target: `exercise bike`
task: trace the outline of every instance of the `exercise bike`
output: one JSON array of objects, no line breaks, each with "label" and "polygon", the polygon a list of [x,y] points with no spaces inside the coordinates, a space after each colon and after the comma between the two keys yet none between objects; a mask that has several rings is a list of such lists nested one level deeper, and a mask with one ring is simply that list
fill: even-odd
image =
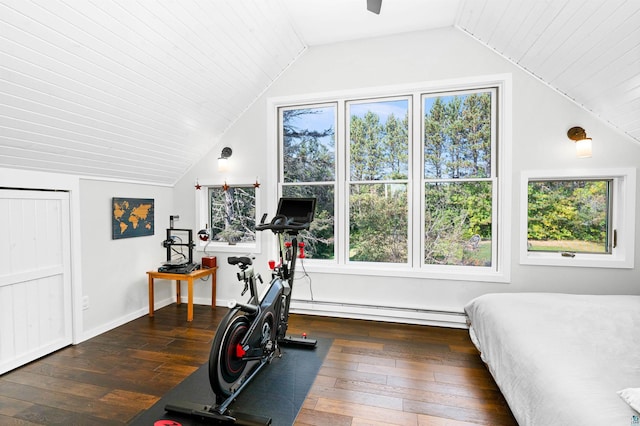
[{"label": "exercise bike", "polygon": [[205,406],[189,403],[179,405],[167,404],[164,410],[217,421],[249,425],[271,425],[271,418],[242,413],[232,412],[229,406],[258,373],[276,357],[282,356],[280,345],[300,345],[315,348],[317,341],[311,338],[287,336],[290,300],[297,258],[304,258],[304,242],[298,242],[298,235],[303,230],[308,230],[312,221],[315,208],[315,198],[280,198],[278,211],[271,221],[266,222],[266,213],[255,231],[271,230],[278,238],[279,262],[270,261],[271,281],[263,295],[259,296],[258,281],[262,282],[261,276],[254,271],[252,257],[228,257],[228,264],[239,267],[238,280],[245,284],[241,296],[250,291],[249,300],[245,303],[230,301],[229,310],[218,326],[211,348],[209,360],[209,381],[216,398],[215,405]]}]

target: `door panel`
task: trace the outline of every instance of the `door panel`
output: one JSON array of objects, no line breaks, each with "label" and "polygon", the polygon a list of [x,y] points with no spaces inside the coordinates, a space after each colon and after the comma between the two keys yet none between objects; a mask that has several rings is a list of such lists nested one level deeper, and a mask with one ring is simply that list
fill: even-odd
[{"label": "door panel", "polygon": [[69,198],[66,192],[11,190],[0,190],[0,234],[6,237],[0,239],[0,257],[2,265],[0,269],[0,298],[3,302],[3,307],[0,311],[0,374],[68,345],[72,343],[69,213]]}]

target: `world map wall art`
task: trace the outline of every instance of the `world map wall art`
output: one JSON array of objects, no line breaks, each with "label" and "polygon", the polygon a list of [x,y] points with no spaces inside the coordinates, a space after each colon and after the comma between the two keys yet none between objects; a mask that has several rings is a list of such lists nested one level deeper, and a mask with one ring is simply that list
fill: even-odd
[{"label": "world map wall art", "polygon": [[112,239],[118,239],[145,236],[154,235],[154,199],[128,198],[122,198],[112,197]]}]

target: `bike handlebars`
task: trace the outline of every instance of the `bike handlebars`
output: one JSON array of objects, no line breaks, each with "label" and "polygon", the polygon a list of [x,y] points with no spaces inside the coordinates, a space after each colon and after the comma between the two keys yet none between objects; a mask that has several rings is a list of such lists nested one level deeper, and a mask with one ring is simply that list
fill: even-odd
[{"label": "bike handlebars", "polygon": [[294,220],[283,215],[275,215],[269,223],[265,223],[266,218],[268,214],[264,214],[260,224],[256,226],[256,231],[270,230],[275,233],[282,232],[287,232],[305,230],[309,229],[310,225],[310,221],[304,222],[295,222]]}]

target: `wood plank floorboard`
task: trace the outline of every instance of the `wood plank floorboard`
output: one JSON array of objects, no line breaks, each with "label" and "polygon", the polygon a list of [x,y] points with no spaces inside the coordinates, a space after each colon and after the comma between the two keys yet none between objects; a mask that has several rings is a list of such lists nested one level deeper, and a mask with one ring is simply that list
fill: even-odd
[{"label": "wood plank floorboard", "polygon": [[[483,425],[510,426],[517,425],[505,401],[470,340],[466,330],[300,315],[293,314],[288,329],[293,336],[306,332],[309,336],[333,338],[333,343],[295,423],[299,426],[324,425],[339,426],[386,425],[446,426]],[[228,309],[195,305],[193,323],[186,322],[186,304],[173,305],[157,310],[153,318],[144,316],[78,345],[68,347],[0,376],[0,425],[125,425],[154,404],[166,393],[208,360],[209,350],[217,325]]]}]

